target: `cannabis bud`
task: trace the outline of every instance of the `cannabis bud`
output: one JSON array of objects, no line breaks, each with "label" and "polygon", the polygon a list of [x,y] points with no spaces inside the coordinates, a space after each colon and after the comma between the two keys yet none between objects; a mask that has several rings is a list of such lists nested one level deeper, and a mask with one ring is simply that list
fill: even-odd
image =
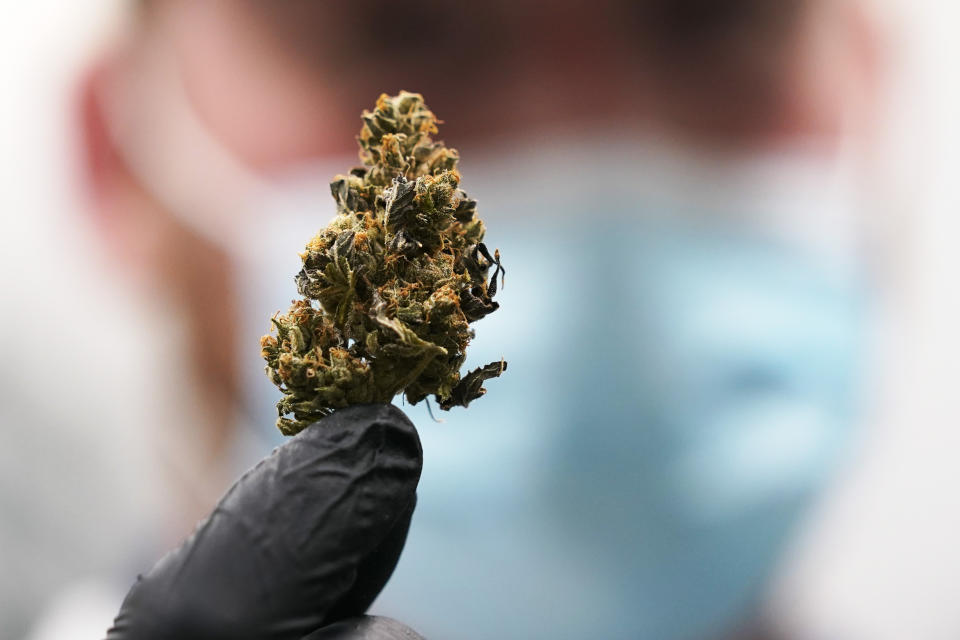
[{"label": "cannabis bud", "polygon": [[497,250],[492,255],[483,243],[485,227],[476,214],[476,203],[459,188],[458,152],[431,138],[439,122],[417,93],[402,92],[396,96],[380,95],[373,112],[363,111],[359,138],[361,167],[333,178],[331,189],[338,215],[307,244],[302,267],[295,279],[300,297],[287,312],[271,319],[276,333],[260,339],[267,374],[284,395],[277,405],[279,430],[290,436],[338,408],[354,404],[388,402],[400,392],[413,405],[433,394],[442,410],[466,405],[485,393],[483,382],[506,371],[506,361],[493,362],[460,377],[467,345],[474,335],[470,325],[499,307],[493,299],[505,273]]}]

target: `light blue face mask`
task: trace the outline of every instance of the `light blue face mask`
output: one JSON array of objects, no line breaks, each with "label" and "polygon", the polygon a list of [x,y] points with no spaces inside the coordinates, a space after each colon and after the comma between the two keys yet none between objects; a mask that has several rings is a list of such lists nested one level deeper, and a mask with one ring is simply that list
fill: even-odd
[{"label": "light blue face mask", "polygon": [[[505,377],[488,383],[489,394],[466,410],[445,414],[446,424],[433,424],[418,408],[409,410],[421,431],[426,456],[418,509],[401,564],[374,610],[402,619],[429,637],[484,638],[584,638],[669,640],[719,636],[754,613],[765,584],[798,521],[841,457],[855,421],[857,368],[864,317],[864,292],[849,261],[732,218],[725,212],[671,210],[663,201],[645,201],[627,187],[546,175],[540,199],[475,189],[488,222],[488,243],[499,246],[509,272],[499,312],[480,322],[470,357],[477,362],[505,357],[511,365]],[[813,208],[837,204],[809,191],[787,190]],[[528,214],[538,203],[552,213],[549,217]]]}]

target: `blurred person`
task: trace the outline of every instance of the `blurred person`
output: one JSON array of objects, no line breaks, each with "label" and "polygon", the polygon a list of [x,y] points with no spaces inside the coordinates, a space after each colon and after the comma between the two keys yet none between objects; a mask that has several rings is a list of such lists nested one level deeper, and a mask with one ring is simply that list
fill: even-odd
[{"label": "blurred person", "polygon": [[799,518],[838,462],[854,423],[865,290],[857,250],[854,185],[841,168],[845,144],[869,118],[876,62],[862,4],[856,1],[560,2],[545,13],[537,3],[414,3],[397,12],[395,4],[155,0],[140,3],[126,31],[89,69],[81,90],[83,145],[97,228],[123,269],[134,271],[185,318],[189,384],[203,401],[203,428],[211,461],[223,456],[241,421],[265,431],[271,423],[272,388],[261,378],[256,345],[267,316],[287,303],[297,247],[322,224],[327,178],[345,168],[359,109],[382,91],[418,90],[443,119],[442,137],[465,150],[464,174],[512,271],[502,316],[485,321],[470,358],[510,357],[510,376],[487,401],[441,426],[421,424],[427,463],[405,558],[376,606],[432,637],[721,637],[754,624],[765,585]]}]

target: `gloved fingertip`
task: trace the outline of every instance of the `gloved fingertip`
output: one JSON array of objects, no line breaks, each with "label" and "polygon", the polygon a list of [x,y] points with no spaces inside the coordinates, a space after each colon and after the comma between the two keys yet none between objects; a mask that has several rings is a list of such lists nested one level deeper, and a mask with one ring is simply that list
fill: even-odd
[{"label": "gloved fingertip", "polygon": [[416,427],[403,411],[391,404],[366,404],[351,406],[338,410],[329,416],[309,426],[294,437],[291,442],[313,443],[326,445],[330,440],[341,441],[359,437],[378,439],[377,446],[378,453],[384,453],[389,456],[399,456],[407,461],[418,479],[422,468],[423,456],[422,446]]},{"label": "gloved fingertip", "polygon": [[[352,405],[339,410],[306,428],[283,445],[276,451],[285,466],[296,468],[299,462],[320,458],[332,463],[336,457],[338,466],[355,470],[375,469],[382,482],[382,493],[392,495],[391,501],[404,505],[413,497],[420,479],[423,463],[423,450],[416,427],[400,409],[390,404]],[[309,482],[309,473],[302,478],[303,483]],[[327,465],[313,465],[318,471]],[[322,485],[328,481],[323,478],[317,478]]]},{"label": "gloved fingertip", "polygon": [[332,624],[305,637],[301,640],[426,640],[409,627],[398,621],[390,618],[379,616],[361,616]]}]

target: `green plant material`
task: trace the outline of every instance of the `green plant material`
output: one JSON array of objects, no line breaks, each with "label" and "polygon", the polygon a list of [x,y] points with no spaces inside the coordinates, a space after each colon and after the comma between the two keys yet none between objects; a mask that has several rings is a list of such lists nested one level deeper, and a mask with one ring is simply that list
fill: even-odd
[{"label": "green plant material", "polygon": [[358,138],[363,166],[333,178],[331,189],[338,215],[306,245],[302,269],[295,279],[300,297],[287,312],[272,319],[275,332],[260,339],[267,374],[284,395],[277,405],[279,430],[290,436],[338,408],[354,404],[390,402],[400,392],[413,405],[433,394],[442,410],[466,405],[484,394],[483,382],[506,371],[506,361],[493,362],[460,377],[467,346],[475,334],[469,325],[499,308],[493,298],[504,273],[497,250],[491,255],[483,242],[485,227],[476,214],[476,203],[459,188],[458,152],[433,139],[438,121],[417,93],[402,92],[396,96],[381,95],[373,112],[362,112],[363,127]]}]

